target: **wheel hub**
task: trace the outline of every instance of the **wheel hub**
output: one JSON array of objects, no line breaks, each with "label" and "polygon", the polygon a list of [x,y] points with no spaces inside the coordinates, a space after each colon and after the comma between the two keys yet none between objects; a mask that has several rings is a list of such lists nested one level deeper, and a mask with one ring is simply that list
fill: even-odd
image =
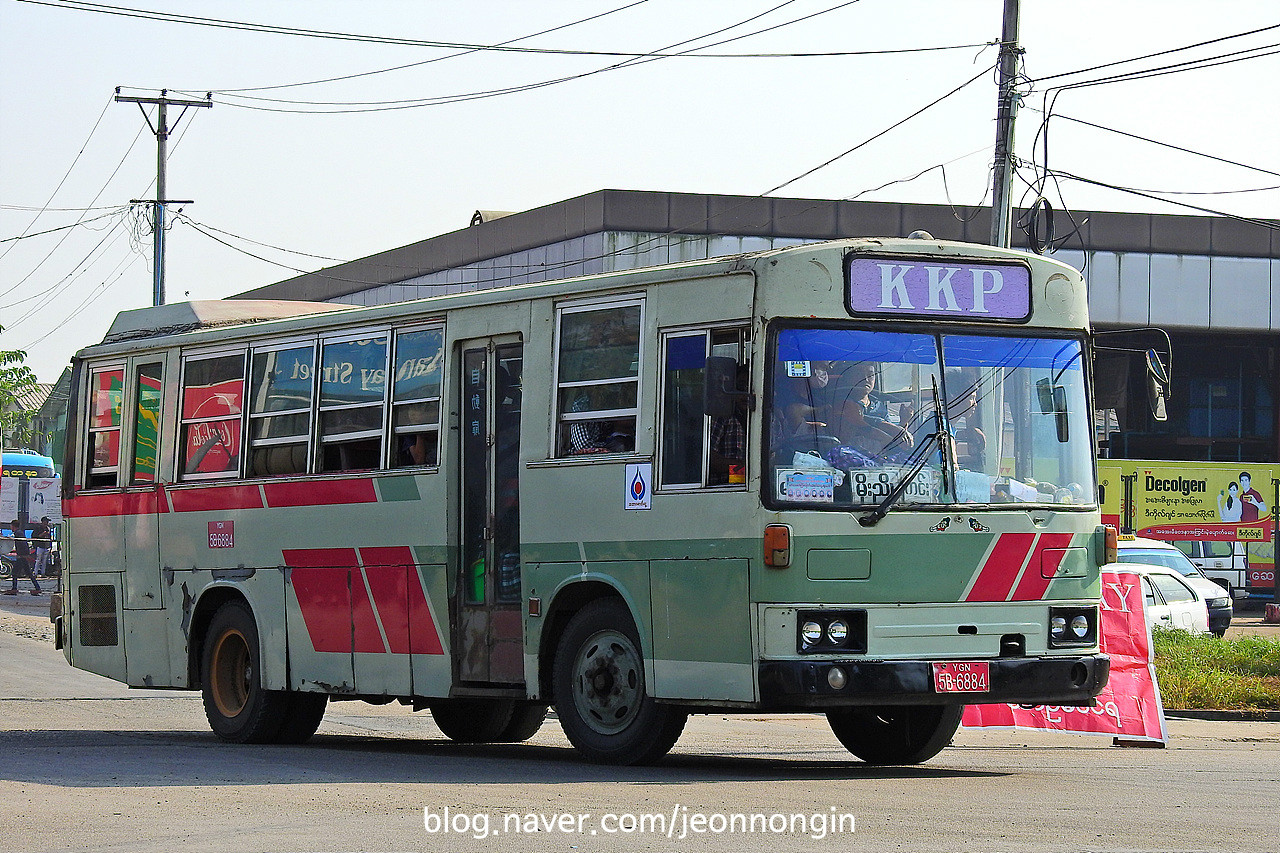
[{"label": "wheel hub", "polygon": [[585,644],[578,657],[575,701],[584,718],[597,731],[605,734],[614,733],[626,728],[638,713],[643,689],[642,672],[639,656],[629,638],[617,632],[609,631],[601,633]]}]

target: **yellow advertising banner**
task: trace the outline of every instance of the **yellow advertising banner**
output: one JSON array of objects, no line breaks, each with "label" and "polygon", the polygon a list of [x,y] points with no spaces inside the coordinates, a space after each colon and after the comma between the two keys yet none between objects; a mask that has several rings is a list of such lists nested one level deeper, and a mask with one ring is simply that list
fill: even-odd
[{"label": "yellow advertising banner", "polygon": [[[1274,577],[1274,480],[1280,468],[1268,463],[1147,461],[1143,460],[1098,460],[1098,476],[1103,522],[1124,529],[1129,526],[1137,535],[1170,542],[1245,542],[1250,586],[1272,586]],[[1126,478],[1131,478],[1131,489],[1126,490]]]}]

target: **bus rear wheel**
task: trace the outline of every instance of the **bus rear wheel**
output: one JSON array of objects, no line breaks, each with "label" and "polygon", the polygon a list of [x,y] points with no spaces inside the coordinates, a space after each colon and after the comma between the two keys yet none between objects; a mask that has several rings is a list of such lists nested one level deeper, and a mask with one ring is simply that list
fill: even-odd
[{"label": "bus rear wheel", "polygon": [[651,763],[666,755],[681,734],[688,715],[682,708],[657,703],[647,692],[639,634],[626,606],[616,599],[605,599],[588,604],[570,620],[556,648],[552,676],[553,697],[561,725],[570,742],[590,761],[603,764],[628,765]]},{"label": "bus rear wheel", "polygon": [[547,708],[546,704],[508,699],[443,699],[430,702],[428,707],[437,726],[450,740],[462,743],[506,743],[526,741],[537,732],[546,716]]},{"label": "bus rear wheel", "polygon": [[901,765],[921,763],[931,758],[948,745],[959,726],[964,705],[938,705],[934,706],[892,706],[834,710],[827,713],[828,722],[835,735],[848,751],[869,764],[884,765]]},{"label": "bus rear wheel", "polygon": [[201,669],[201,683],[204,708],[212,730],[221,739],[238,743],[262,743],[275,742],[290,714],[293,703],[291,693],[263,689],[261,678],[259,635],[252,614],[244,602],[234,601],[222,605],[214,614],[205,637]]}]

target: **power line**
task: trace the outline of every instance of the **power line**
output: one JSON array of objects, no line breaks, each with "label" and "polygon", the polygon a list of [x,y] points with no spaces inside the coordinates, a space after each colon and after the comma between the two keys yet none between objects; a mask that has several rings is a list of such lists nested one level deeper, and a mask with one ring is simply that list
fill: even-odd
[{"label": "power line", "polygon": [[1242,32],[1166,50],[1124,59],[1067,72],[1062,72],[1037,78],[1033,81],[1037,83],[1069,76],[1073,76],[1133,62],[1154,58],[1209,45],[1273,30],[1280,29],[1279,24]]},{"label": "power line", "polygon": [[[702,58],[760,58],[833,57],[890,53],[910,53],[931,50],[949,50],[982,46],[977,44],[873,51],[842,51],[799,53],[697,54],[682,53],[660,54],[633,51],[527,47],[515,46],[512,42],[555,31],[582,21],[497,44],[470,43],[353,33],[273,25],[117,6],[80,0],[18,0],[27,3],[72,11],[89,12],[154,21],[298,37],[402,46],[457,50],[468,52],[496,52],[572,56],[626,57],[630,58],[691,56]],[[591,20],[619,10],[612,10],[583,20]],[[326,80],[287,85],[308,85],[312,82],[330,82]],[[633,3],[620,8],[626,9],[639,3]]]},{"label": "power line", "polygon": [[112,208],[110,212],[88,219],[79,219],[71,224],[48,229],[37,232],[25,232],[17,237],[0,238],[0,243],[15,243],[22,240],[59,232],[71,229],[112,216],[129,206],[121,206],[116,208]]},{"label": "power line", "polygon": [[1048,173],[1055,177],[1079,182],[1174,205],[1181,207],[1254,225],[1271,230],[1280,230],[1280,223],[1240,215],[1162,197],[1150,192],[1103,182],[1059,170],[1053,170]]},{"label": "power line", "polygon": [[[235,94],[244,92],[291,88],[343,81],[416,67],[473,54],[479,51],[467,49],[447,55],[417,62],[381,69],[315,80],[270,86],[230,89],[213,89],[220,94]],[[499,47],[565,29],[605,17],[645,3],[649,0],[636,0],[627,4],[601,13],[537,32],[518,37],[499,43]]]},{"label": "power line", "polygon": [[[423,98],[367,102],[344,102],[265,98],[250,96],[224,96],[223,104],[244,109],[291,114],[344,114],[412,109],[483,99],[538,89],[658,60],[693,54],[697,51],[749,38],[809,20],[855,4],[861,0],[850,0],[810,14],[761,29],[676,53],[667,53],[674,48],[711,37],[759,19],[797,0],[786,0],[778,5],[738,22],[698,36],[692,37],[644,54],[624,54],[628,59],[588,71],[540,81],[494,89]],[[294,109],[281,106],[264,106],[264,104],[286,104],[309,107],[313,109]]]},{"label": "power line", "polygon": [[[45,212],[49,210],[49,206],[57,195],[74,169],[97,130],[111,103],[109,98],[104,107],[70,165],[50,195],[43,207],[39,208],[37,213],[32,218],[20,236],[12,239],[15,241],[29,235],[30,230]],[[5,257],[13,247],[11,246],[0,254],[0,260]]]},{"label": "power line", "polygon": [[[0,297],[4,297],[13,292],[26,283],[52,256],[65,241],[72,231],[67,230],[62,237],[36,265],[31,270],[26,276],[8,288],[0,292]],[[140,128],[120,161],[90,202],[90,207],[96,203],[123,166],[142,134],[142,128]]]},{"label": "power line", "polygon": [[846,156],[862,148],[899,127],[940,103],[988,74],[996,66],[992,65],[982,70],[976,75],[933,101],[890,126],[857,144],[851,148],[812,168],[760,194],[762,196],[767,196],[796,182],[832,164]]},{"label": "power line", "polygon": [[1280,172],[1220,157],[1173,144],[1164,142],[1129,132],[1058,113],[1051,117],[1083,125],[1140,141],[1201,157],[1225,164],[1252,170],[1273,176],[1280,177]]}]

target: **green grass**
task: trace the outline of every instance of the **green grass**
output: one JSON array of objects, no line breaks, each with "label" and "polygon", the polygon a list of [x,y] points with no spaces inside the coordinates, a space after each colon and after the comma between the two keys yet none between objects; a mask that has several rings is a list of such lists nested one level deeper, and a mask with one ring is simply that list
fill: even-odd
[{"label": "green grass", "polygon": [[1156,672],[1164,708],[1169,709],[1226,709],[1247,711],[1280,710],[1280,639],[1254,636],[1228,640],[1210,636],[1195,636],[1179,630],[1156,630],[1153,634]]}]

